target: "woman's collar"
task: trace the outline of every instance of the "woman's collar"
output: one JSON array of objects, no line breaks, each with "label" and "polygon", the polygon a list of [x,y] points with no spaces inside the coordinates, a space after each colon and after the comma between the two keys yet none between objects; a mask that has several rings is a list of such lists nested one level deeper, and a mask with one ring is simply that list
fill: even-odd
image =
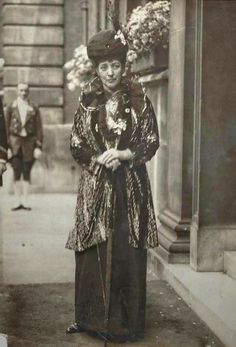
[{"label": "woman's collar", "polygon": [[86,87],[82,90],[81,97],[81,101],[83,108],[94,109],[98,108],[106,103],[108,99],[121,95],[127,96],[124,98],[130,98],[134,100],[139,103],[144,100],[145,93],[141,84],[139,83],[134,83],[124,77],[121,82],[120,88],[110,95],[109,95],[104,91],[102,83],[100,79],[96,76],[92,81],[88,83]]}]

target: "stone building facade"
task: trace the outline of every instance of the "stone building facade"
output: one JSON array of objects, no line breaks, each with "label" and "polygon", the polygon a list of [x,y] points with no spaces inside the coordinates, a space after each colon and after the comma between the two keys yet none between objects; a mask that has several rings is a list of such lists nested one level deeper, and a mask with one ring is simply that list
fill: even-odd
[{"label": "stone building facade", "polygon": [[[149,164],[150,175],[155,206],[158,217],[160,246],[156,249],[149,251],[149,265],[158,276],[165,278],[220,338],[227,347],[236,347],[236,216],[235,212],[236,200],[236,94],[236,0],[172,0],[168,71],[158,64],[158,59],[154,59],[154,67],[143,73],[140,80],[144,85],[156,111],[160,134],[161,144],[158,153]],[[32,96],[40,106],[43,114],[45,133],[45,155],[34,171],[37,178],[35,188],[47,191],[75,191],[79,173],[66,149],[74,110],[76,106],[78,92],[72,93],[66,89],[62,66],[71,56],[74,48],[83,43],[96,31],[110,27],[105,0],[5,0],[2,8],[3,24],[2,51],[6,61],[4,79],[5,101],[11,100],[18,78],[28,78],[32,86]],[[120,0],[115,3],[121,22],[126,22],[127,14],[135,7],[148,1],[134,0]]]},{"label": "stone building facade", "polygon": [[82,14],[80,1],[74,0],[6,0],[1,5],[1,54],[5,60],[3,83],[4,89],[4,104],[10,103],[16,96],[16,87],[19,82],[27,82],[30,86],[30,97],[33,102],[39,105],[44,126],[44,138],[43,157],[35,166],[32,173],[33,190],[38,191],[67,192],[76,190],[76,183],[79,175],[69,153],[69,136],[71,124],[78,100],[78,91],[74,93],[69,92],[66,87],[63,66],[66,60],[70,59],[74,50],[83,40]]}]

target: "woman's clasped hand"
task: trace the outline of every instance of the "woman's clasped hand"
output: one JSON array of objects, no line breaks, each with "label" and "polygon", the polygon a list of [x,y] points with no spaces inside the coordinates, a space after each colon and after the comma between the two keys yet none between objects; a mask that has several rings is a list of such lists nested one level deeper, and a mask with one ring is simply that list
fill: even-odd
[{"label": "woman's clasped hand", "polygon": [[120,150],[112,148],[112,149],[107,150],[97,158],[97,162],[102,165],[106,166],[106,168],[111,169],[114,171],[120,166],[121,162],[122,161],[126,161],[131,160],[133,156],[132,152],[128,149],[124,150]]}]

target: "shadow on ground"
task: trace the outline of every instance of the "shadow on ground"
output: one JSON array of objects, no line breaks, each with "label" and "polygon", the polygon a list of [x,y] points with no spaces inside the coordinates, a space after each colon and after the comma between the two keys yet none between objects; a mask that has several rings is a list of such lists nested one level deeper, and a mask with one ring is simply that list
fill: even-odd
[{"label": "shadow on ground", "polygon": [[[66,347],[74,347],[78,346],[82,347],[103,346],[103,342],[91,337],[84,333],[75,335],[65,335],[66,326],[73,321],[73,313],[74,285],[70,283],[60,284],[9,285],[0,287],[0,305],[1,309],[0,322],[0,332],[8,335],[8,347],[47,347],[51,346]],[[166,282],[159,280],[148,281],[147,311],[146,324],[146,332],[145,339],[140,342],[122,344],[122,346],[154,347],[225,347],[218,340]],[[114,344],[108,343],[108,346],[114,346]]]}]

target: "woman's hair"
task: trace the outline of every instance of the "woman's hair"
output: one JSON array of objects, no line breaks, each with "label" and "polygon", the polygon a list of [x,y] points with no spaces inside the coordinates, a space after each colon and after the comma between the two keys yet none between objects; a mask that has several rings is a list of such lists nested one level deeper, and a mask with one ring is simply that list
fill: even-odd
[{"label": "woman's hair", "polygon": [[116,60],[120,61],[120,64],[121,62],[123,68],[125,68],[126,60],[126,58],[121,56],[115,55],[105,55],[105,56],[97,58],[98,59],[93,59],[91,60],[93,64],[93,65],[96,69],[100,63],[105,61]]}]

